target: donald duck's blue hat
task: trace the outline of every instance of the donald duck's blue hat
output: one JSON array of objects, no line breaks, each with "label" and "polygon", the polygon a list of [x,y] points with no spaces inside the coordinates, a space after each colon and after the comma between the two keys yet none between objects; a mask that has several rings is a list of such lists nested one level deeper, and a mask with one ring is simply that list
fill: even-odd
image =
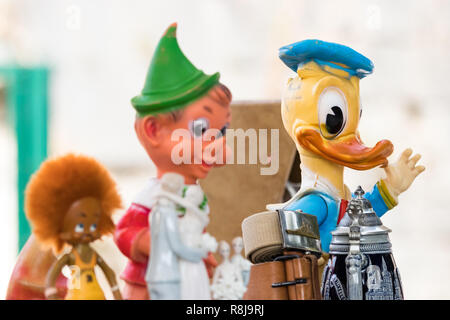
[{"label": "donald duck's blue hat", "polygon": [[[314,61],[321,66],[328,66],[348,72],[350,76],[356,76],[362,78],[371,73],[372,73],[374,66],[371,60],[359,53],[349,47],[340,44],[322,41],[320,40],[304,40],[279,48],[279,57],[287,66],[295,72],[297,72],[298,67],[310,61]],[[337,62],[346,66],[346,67],[336,64]]]}]

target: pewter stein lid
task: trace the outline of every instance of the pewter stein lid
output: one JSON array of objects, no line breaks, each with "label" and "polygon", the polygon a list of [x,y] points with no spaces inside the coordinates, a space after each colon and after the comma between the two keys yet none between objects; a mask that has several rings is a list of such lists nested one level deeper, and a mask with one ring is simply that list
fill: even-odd
[{"label": "pewter stein lid", "polygon": [[380,219],[376,214],[369,200],[363,197],[365,192],[359,185],[354,194],[356,196],[349,203],[345,215],[340,222],[336,230],[332,232],[332,237],[329,254],[348,254],[350,246],[349,239],[350,227],[355,220],[360,229],[360,253],[374,254],[391,253],[391,243],[388,234],[391,230],[383,225]]}]

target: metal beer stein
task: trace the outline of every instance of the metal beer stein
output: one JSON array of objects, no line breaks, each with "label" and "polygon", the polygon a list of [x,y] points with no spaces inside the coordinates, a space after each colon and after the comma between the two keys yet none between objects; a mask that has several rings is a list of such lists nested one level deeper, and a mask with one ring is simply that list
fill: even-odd
[{"label": "metal beer stein", "polygon": [[332,239],[329,252],[331,256],[323,272],[321,292],[323,300],[403,300],[403,293],[400,276],[392,254],[391,243],[388,234],[391,230],[383,225],[381,221],[374,211],[369,200],[365,199],[363,189],[359,186],[355,192],[355,198],[350,201],[345,215],[339,224],[336,230],[332,232]]}]

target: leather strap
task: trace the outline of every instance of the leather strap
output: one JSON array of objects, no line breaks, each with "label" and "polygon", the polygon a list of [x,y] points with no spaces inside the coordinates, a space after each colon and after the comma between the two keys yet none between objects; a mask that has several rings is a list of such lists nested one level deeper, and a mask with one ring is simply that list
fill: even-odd
[{"label": "leather strap", "polygon": [[283,241],[280,226],[279,217],[277,211],[267,211],[255,214],[244,219],[242,223],[242,228],[243,240],[246,258],[250,260],[253,263],[259,263],[271,261],[276,257],[282,254],[282,247]]},{"label": "leather strap", "polygon": [[286,287],[281,287],[273,288],[272,283],[281,283],[286,281],[285,268],[284,263],[280,261],[275,261],[273,262],[268,262],[256,264],[251,266],[249,282],[243,298],[245,300],[289,300],[288,291],[287,293]]},{"label": "leather strap", "polygon": [[310,264],[311,276],[312,291],[312,295],[311,299],[316,300],[321,300],[320,285],[319,269],[318,264],[318,260],[316,256],[314,255],[306,255],[305,254],[304,259],[309,260]]},{"label": "leather strap", "polygon": [[321,299],[319,281],[319,277],[317,257],[311,254],[306,255],[301,251],[285,251],[282,249],[283,245],[283,240],[278,212],[274,211],[267,211],[255,214],[245,219],[242,224],[243,239],[246,257],[253,263],[250,272],[250,277],[247,291],[243,299],[252,300],[302,300]]},{"label": "leather strap", "polygon": [[321,300],[318,272],[317,257],[313,255],[305,255],[300,252],[285,252],[284,256],[278,258],[278,261],[268,262],[256,264],[251,267],[248,289],[243,299],[250,300],[258,299],[263,300]]},{"label": "leather strap", "polygon": [[[291,300],[313,300],[320,299],[320,290],[318,272],[317,257],[309,254],[306,255],[300,254],[298,258],[286,260],[285,262],[286,278],[289,281],[297,281],[296,285],[288,286],[289,298]],[[284,254],[295,254],[295,252],[287,252]]]}]

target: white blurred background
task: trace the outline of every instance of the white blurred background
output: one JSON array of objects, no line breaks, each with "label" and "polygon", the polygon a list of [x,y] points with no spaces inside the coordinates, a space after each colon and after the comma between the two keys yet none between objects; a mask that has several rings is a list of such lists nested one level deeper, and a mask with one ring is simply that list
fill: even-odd
[{"label": "white blurred background", "polygon": [[[171,22],[178,22],[178,37],[181,48],[196,66],[208,73],[221,71],[221,81],[231,88],[235,100],[262,99],[279,99],[285,82],[293,73],[278,60],[277,50],[281,46],[304,39],[313,38],[345,44],[368,56],[375,63],[375,72],[360,82],[364,112],[360,127],[361,137],[369,146],[384,138],[390,139],[396,148],[393,159],[407,146],[422,154],[426,170],[400,199],[400,204],[383,218],[384,224],[393,229],[391,237],[396,261],[401,270],[406,299],[450,299],[450,217],[447,199],[450,188],[450,103],[449,77],[450,21],[450,2],[445,0],[422,1],[352,0],[338,2],[330,0],[315,1],[201,0],[196,1],[40,0],[0,0],[0,65],[13,61],[24,65],[45,64],[51,69],[49,153],[55,155],[73,151],[95,156],[112,171],[119,184],[122,196],[127,204],[155,170],[135,138],[133,127],[134,113],[129,100],[141,90],[150,59],[161,35]],[[16,155],[14,133],[2,115],[0,122],[0,235],[2,262],[0,266],[0,298],[4,296],[16,255]],[[382,169],[365,172],[347,171],[347,183],[352,190],[359,184],[368,189],[383,175]],[[117,270],[123,267],[124,259],[110,261]]]}]

